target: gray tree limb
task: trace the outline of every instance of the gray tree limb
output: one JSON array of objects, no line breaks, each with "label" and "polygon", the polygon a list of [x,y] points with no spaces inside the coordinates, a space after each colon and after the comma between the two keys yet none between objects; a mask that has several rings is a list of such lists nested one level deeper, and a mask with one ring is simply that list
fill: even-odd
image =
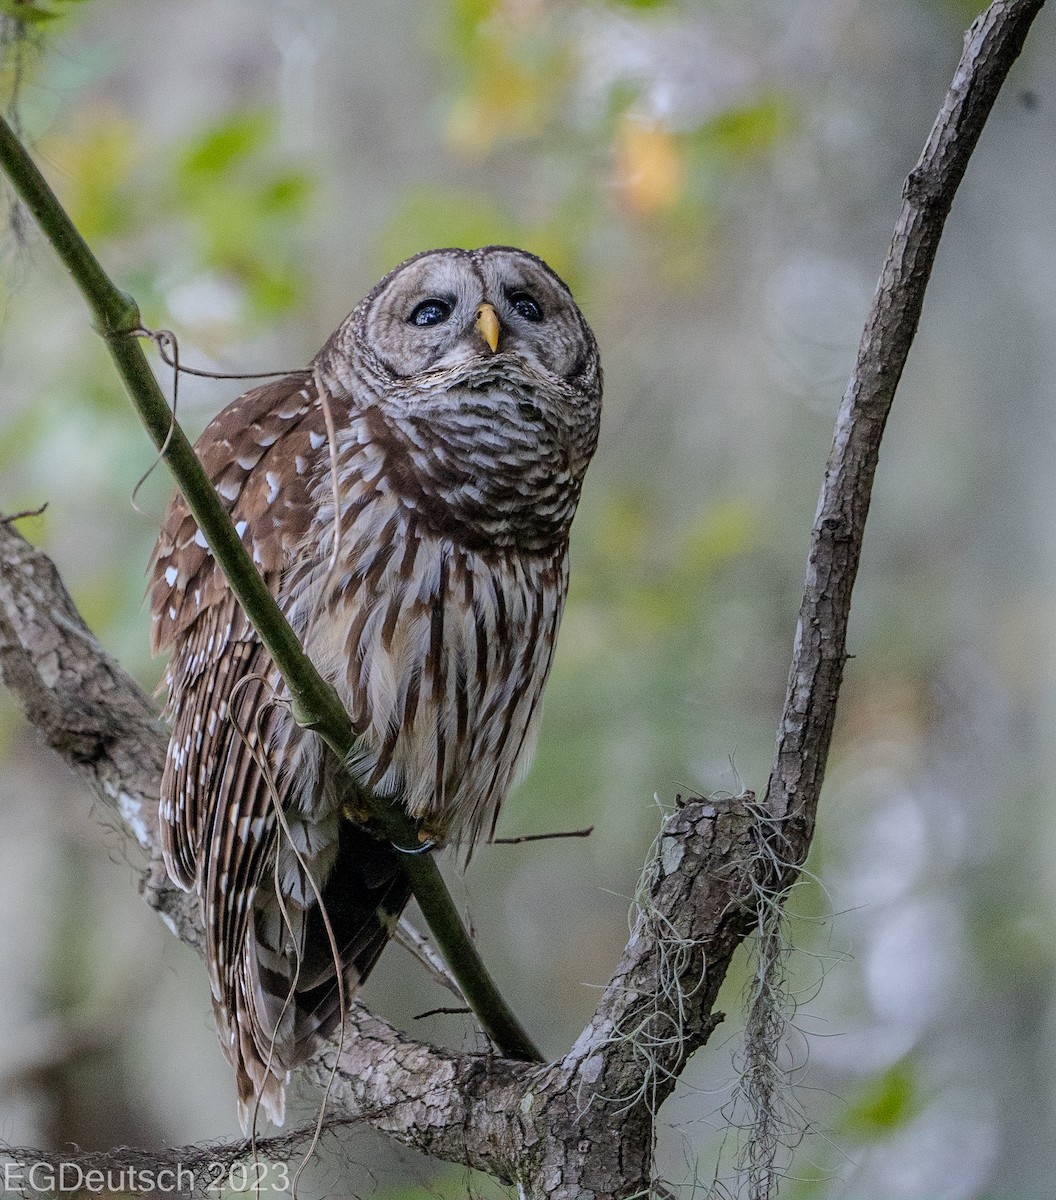
[{"label": "gray tree limb", "polygon": [[[907,180],[901,212],[837,424],[814,528],[787,697],[779,728],[775,763],[763,809],[746,799],[728,802],[691,801],[668,816],[641,884],[635,928],[593,1017],[563,1060],[543,1066],[442,1049],[412,1038],[357,1004],[350,1015],[341,1054],[331,1046],[309,1070],[323,1084],[336,1066],[330,1109],[336,1119],[363,1119],[406,1144],[517,1184],[523,1195],[551,1200],[622,1200],[650,1194],[654,1116],[691,1054],[705,1043],[719,1019],[713,1004],[734,950],[756,923],[760,871],[779,892],[791,885],[809,849],[846,654],[847,620],[883,427],[912,341],[944,220],[995,97],[1044,0],[997,0],[973,25],[951,87],[919,163]],[[80,620],[50,561],[0,521],[0,674],[29,719],[102,801],[111,806],[148,857],[142,892],[181,939],[199,945],[197,905],[166,879],[157,846],[157,796],[166,735],[147,697],[101,649]]]},{"label": "gray tree limb", "polygon": [[894,232],[859,345],[856,361],[839,411],[814,525],[785,705],[779,726],[775,762],[766,793],[766,809],[781,820],[797,865],[802,863],[812,835],[846,655],[846,640],[851,601],[883,432],[916,331],[941,235],[955,195],[1007,73],[1020,54],[1031,25],[1045,0],[996,0],[971,24],[957,69],[919,160],[907,178]]}]

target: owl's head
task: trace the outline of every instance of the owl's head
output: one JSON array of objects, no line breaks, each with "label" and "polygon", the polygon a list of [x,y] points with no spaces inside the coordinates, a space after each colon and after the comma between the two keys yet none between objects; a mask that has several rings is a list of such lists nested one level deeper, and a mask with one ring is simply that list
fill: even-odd
[{"label": "owl's head", "polygon": [[466,545],[551,551],[565,542],[584,474],[597,445],[602,387],[597,344],[565,283],[538,257],[511,247],[491,246],[476,250],[442,249],[418,254],[386,275],[345,321],[312,363],[318,381],[352,416],[344,442],[339,428],[338,455],[346,441],[355,455],[368,442],[395,489],[436,533],[456,536]]},{"label": "owl's head", "polygon": [[[340,332],[355,339],[357,352],[370,356],[380,370],[394,380],[408,380],[456,371],[476,362],[519,363],[540,375],[558,379],[590,392],[600,386],[597,346],[593,335],[564,282],[540,259],[515,247],[491,246],[473,250],[445,249],[427,251],[404,262],[387,274],[355,310]],[[347,340],[341,350],[351,349]]]}]

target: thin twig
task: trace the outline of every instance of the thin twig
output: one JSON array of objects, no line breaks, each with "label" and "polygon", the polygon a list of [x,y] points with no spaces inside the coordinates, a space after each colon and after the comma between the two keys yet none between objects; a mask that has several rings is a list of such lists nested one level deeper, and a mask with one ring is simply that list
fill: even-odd
[{"label": "thin twig", "polygon": [[[283,378],[296,375],[311,376],[311,371],[303,368],[253,372],[222,372],[189,367],[180,362],[176,335],[170,330],[152,330],[144,329],[141,334],[153,341],[162,361],[179,374],[214,380],[239,381],[274,378]],[[167,343],[175,347],[171,358],[165,347]]]},{"label": "thin twig", "polygon": [[415,1014],[412,1019],[418,1021],[436,1015],[464,1015],[473,1013],[471,1009],[463,1006],[464,1007],[439,1007],[430,1009],[418,1014]]},{"label": "thin twig", "polygon": [[43,514],[48,507],[48,503],[44,502],[35,509],[24,510],[11,514],[0,514],[0,522],[10,524],[25,519],[37,517]]},{"label": "thin twig", "polygon": [[504,837],[493,837],[488,844],[495,845],[516,845],[525,843],[549,840],[571,838],[584,838],[590,836],[596,828],[592,825],[583,829]]}]

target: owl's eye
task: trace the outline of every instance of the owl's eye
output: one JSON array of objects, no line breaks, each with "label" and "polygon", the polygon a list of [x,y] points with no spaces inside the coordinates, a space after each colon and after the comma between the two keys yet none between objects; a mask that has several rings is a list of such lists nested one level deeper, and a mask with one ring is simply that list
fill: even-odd
[{"label": "owl's eye", "polygon": [[434,297],[425,300],[416,306],[409,316],[408,321],[418,326],[430,326],[440,324],[449,317],[453,307],[447,301]]},{"label": "owl's eye", "polygon": [[532,322],[540,322],[544,319],[541,306],[529,293],[521,291],[512,293],[507,297],[513,309],[522,317]]}]

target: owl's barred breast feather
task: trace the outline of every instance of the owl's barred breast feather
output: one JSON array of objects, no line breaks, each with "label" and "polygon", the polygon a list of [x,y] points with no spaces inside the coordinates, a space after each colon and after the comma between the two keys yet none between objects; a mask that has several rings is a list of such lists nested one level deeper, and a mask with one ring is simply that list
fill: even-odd
[{"label": "owl's barred breast feather", "polygon": [[[250,391],[218,415],[199,440],[198,451],[248,549],[319,671],[339,690],[359,741],[355,761],[341,767],[314,734],[292,722],[283,682],[229,590],[182,499],[174,499],[154,555],[151,588],[155,650],[173,649],[166,676],[173,731],[162,786],[163,850],[171,878],[200,896],[214,1009],[222,1046],[234,1065],[244,1126],[258,1107],[281,1123],[287,1072],[313,1052],[341,1017],[332,932],[347,999],[369,974],[409,896],[398,852],[356,824],[354,788],[346,775],[404,807],[429,838],[465,847],[492,833],[501,805],[531,757],[568,582],[567,534],[597,434],[601,379],[593,337],[560,280],[532,256],[505,248],[430,252],[396,269],[358,306],[306,371]],[[484,344],[474,325],[479,308],[497,309],[498,345]],[[451,317],[445,330],[415,325],[422,299]],[[548,329],[518,302],[530,289],[536,310],[552,313]]]}]

